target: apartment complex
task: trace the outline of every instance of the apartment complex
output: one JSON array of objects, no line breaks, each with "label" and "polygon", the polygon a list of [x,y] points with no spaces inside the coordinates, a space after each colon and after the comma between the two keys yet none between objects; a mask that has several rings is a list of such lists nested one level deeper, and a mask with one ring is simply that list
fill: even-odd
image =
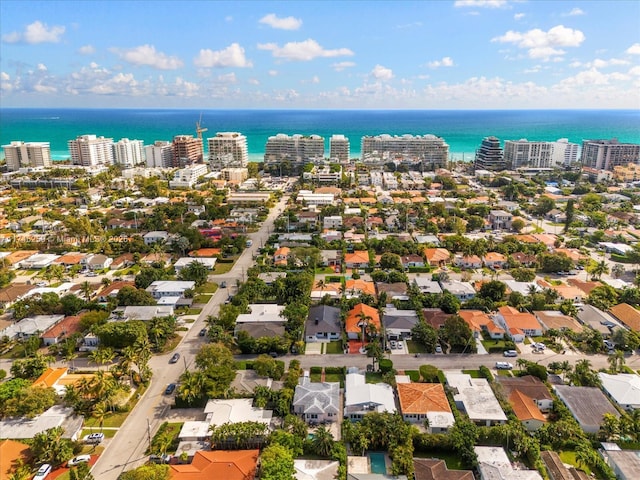
[{"label": "apartment complex", "polygon": [[503,151],[500,145],[500,140],[493,136],[483,138],[479,148],[476,152],[475,163],[475,170],[481,170],[498,171],[506,169],[506,163],[504,158]]},{"label": "apartment complex", "polygon": [[343,135],[336,134],[331,137],[329,141],[330,152],[329,156],[332,161],[338,160],[341,163],[348,163],[350,158],[350,143],[348,138]]},{"label": "apartment complex", "polygon": [[153,145],[149,145],[145,147],[146,166],[150,168],[170,168],[173,164],[173,143],[166,141],[156,141]]},{"label": "apartment complex", "polygon": [[215,137],[208,139],[208,150],[209,154],[208,159],[210,165],[213,170],[219,170],[230,167],[243,168],[247,166],[248,162],[248,153],[247,138],[243,134],[236,132],[217,132]]},{"label": "apartment complex", "polygon": [[560,139],[554,142],[538,141],[530,141],[522,139],[517,141],[509,140],[505,141],[504,148],[504,162],[508,168],[515,169],[524,167],[541,168],[550,168],[567,166],[577,161],[578,148],[578,144],[568,142],[568,139]]},{"label": "apartment complex", "polygon": [[116,164],[124,166],[126,168],[130,168],[140,164],[144,163],[145,159],[144,154],[144,142],[141,140],[131,140],[127,138],[123,138],[114,144],[114,159]]},{"label": "apartment complex", "polygon": [[95,135],[82,135],[68,142],[68,146],[71,158],[73,164],[87,167],[104,166],[108,166],[114,164],[113,142],[113,138],[98,137]]},{"label": "apartment complex", "polygon": [[394,136],[386,134],[375,136],[366,136],[362,138],[361,149],[361,157],[364,162],[377,162],[400,161],[404,163],[422,163],[424,167],[435,168],[446,166],[449,154],[449,145],[441,138],[431,134],[414,136],[407,134],[400,136]]},{"label": "apartment complex", "polygon": [[198,164],[194,165],[191,165],[182,169],[175,171],[173,180],[169,181],[169,188],[193,188],[199,178],[207,174],[208,172],[208,167],[204,164]]},{"label": "apartment complex", "polygon": [[636,164],[640,163],[640,144],[620,143],[616,138],[609,140],[585,140],[582,144],[581,162],[584,167],[601,170],[613,171],[615,166],[623,166],[632,163]]},{"label": "apartment complex", "polygon": [[3,147],[8,171],[16,171],[21,168],[30,167],[48,167],[51,165],[50,146],[50,142],[33,142],[13,141],[8,145],[4,145]]},{"label": "apartment complex", "polygon": [[194,138],[193,135],[176,135],[173,140],[173,156],[172,167],[183,167],[192,163],[198,163],[203,161],[203,144],[201,138]]},{"label": "apartment complex", "polygon": [[[324,158],[324,138],[317,135],[309,135],[309,136],[297,134],[291,136],[284,134],[279,134],[269,137],[265,147],[265,151],[264,160],[266,168],[276,171],[282,168],[284,173],[299,173],[299,169],[306,163]],[[284,161],[288,165],[283,166]]]}]

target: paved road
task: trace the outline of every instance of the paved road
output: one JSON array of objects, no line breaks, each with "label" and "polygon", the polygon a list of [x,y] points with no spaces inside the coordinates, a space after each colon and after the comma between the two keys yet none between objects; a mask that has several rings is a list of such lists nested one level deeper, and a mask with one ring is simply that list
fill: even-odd
[{"label": "paved road", "polygon": [[[226,274],[214,277],[216,282],[226,281],[229,289],[219,289],[207,304],[175,350],[165,355],[152,357],[149,363],[153,373],[153,378],[149,388],[113,438],[105,441],[105,450],[92,470],[93,476],[101,480],[115,480],[121,472],[134,468],[144,463],[148,457],[144,454],[149,442],[159,427],[164,422],[171,404],[170,397],[163,394],[168,383],[176,382],[185,369],[190,369],[195,356],[203,344],[203,338],[198,336],[200,329],[204,327],[207,316],[217,314],[220,304],[224,302],[238,279],[242,280],[253,262],[253,258],[260,246],[265,244],[273,227],[274,220],[280,215],[289,197],[284,196],[272,210],[259,231],[249,234],[249,238],[253,240],[253,245],[245,250],[236,262],[232,270]],[[182,356],[177,364],[169,364],[170,356],[177,352]]]}]

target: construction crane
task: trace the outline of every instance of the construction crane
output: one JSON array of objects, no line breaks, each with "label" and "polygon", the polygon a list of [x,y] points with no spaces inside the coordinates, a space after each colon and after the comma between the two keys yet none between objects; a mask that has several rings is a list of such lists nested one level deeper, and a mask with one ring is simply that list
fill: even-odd
[{"label": "construction crane", "polygon": [[202,160],[204,160],[204,143],[202,137],[202,133],[208,131],[208,128],[201,128],[202,114],[201,112],[199,120],[196,124],[196,129],[197,137],[201,142],[202,156]]}]

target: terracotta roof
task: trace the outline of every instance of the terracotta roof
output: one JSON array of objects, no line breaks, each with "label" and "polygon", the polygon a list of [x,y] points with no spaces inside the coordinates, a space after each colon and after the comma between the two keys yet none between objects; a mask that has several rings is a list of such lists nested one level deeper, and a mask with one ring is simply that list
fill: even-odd
[{"label": "terracotta roof", "polygon": [[566,299],[570,299],[578,297],[582,298],[586,296],[585,292],[576,286],[566,285],[551,285],[551,289],[555,290],[561,298]]},{"label": "terracotta roof", "polygon": [[498,309],[499,313],[503,316],[507,325],[510,329],[531,330],[536,330],[541,329],[541,325],[532,313],[523,313],[512,307],[504,306]]},{"label": "terracotta roof", "polygon": [[359,291],[363,293],[372,295],[375,297],[376,293],[375,288],[375,283],[371,282],[360,279],[353,279],[345,281],[345,286],[346,292],[351,292],[352,290]]},{"label": "terracotta roof", "polygon": [[630,329],[636,332],[640,332],[640,311],[634,308],[630,304],[622,303],[611,308],[609,311],[614,316]]},{"label": "terracotta roof", "polygon": [[36,288],[34,285],[20,284],[13,284],[4,288],[0,289],[0,303],[10,303],[15,301],[21,296],[33,289]]},{"label": "terracotta roof", "polygon": [[53,386],[59,379],[67,373],[67,367],[61,368],[47,368],[43,374],[34,381],[33,386],[37,386],[45,388],[49,388]]},{"label": "terracotta roof", "polygon": [[274,253],[274,257],[279,256],[287,256],[290,254],[291,250],[289,247],[279,247]]},{"label": "terracotta roof", "polygon": [[532,398],[529,397],[518,390],[514,390],[509,397],[509,401],[517,418],[521,421],[534,420],[538,420],[546,423],[546,419]]},{"label": "terracotta roof", "polygon": [[39,336],[42,338],[55,338],[68,337],[73,334],[82,331],[80,324],[81,320],[81,316],[67,316],[61,321],[44,332]]},{"label": "terracotta roof", "polygon": [[506,257],[502,254],[497,252],[489,252],[485,255],[484,259],[486,263],[487,261],[491,262],[494,262],[499,261],[503,262],[506,261]]},{"label": "terracotta roof", "polygon": [[365,250],[355,251],[352,253],[347,253],[345,256],[345,263],[355,264],[356,263],[369,263],[369,252]]},{"label": "terracotta roof", "polygon": [[424,414],[428,412],[445,412],[452,413],[451,409],[442,384],[438,383],[397,383],[397,389],[401,410],[404,415],[409,414]]},{"label": "terracotta roof", "polygon": [[444,261],[444,262],[448,261],[450,257],[450,253],[447,249],[441,248],[425,248],[424,251],[425,256],[429,262],[437,262]]},{"label": "terracotta roof", "polygon": [[110,284],[104,288],[100,291],[100,296],[106,297],[113,292],[121,290],[124,286],[130,286],[135,287],[135,282],[131,281],[115,281]]},{"label": "terracotta roof", "polygon": [[78,253],[72,252],[74,253],[68,253],[54,260],[54,263],[68,265],[75,265],[80,263],[82,259],[86,258],[86,254],[82,253]]},{"label": "terracotta roof", "polygon": [[377,327],[379,333],[381,330],[381,324],[379,314],[377,309],[362,303],[356,305],[353,309],[349,311],[345,323],[345,330],[348,332],[360,333],[362,329],[360,325],[361,319],[359,314],[363,313],[370,318],[369,322]]},{"label": "terracotta roof", "polygon": [[597,287],[604,285],[598,281],[588,281],[580,280],[576,278],[571,278],[566,281],[570,285],[578,288],[584,292],[585,294],[589,295],[592,290]]},{"label": "terracotta roof", "polygon": [[203,248],[189,252],[188,256],[193,257],[213,257],[221,254],[221,249],[219,248]]},{"label": "terracotta roof", "polygon": [[0,444],[0,478],[7,479],[15,472],[16,465],[20,459],[26,463],[31,456],[30,447],[23,443],[12,440],[3,440]]},{"label": "terracotta roof", "polygon": [[464,319],[467,324],[468,324],[472,331],[481,331],[483,326],[489,327],[495,324],[487,314],[481,311],[477,310],[459,310],[458,315]]},{"label": "terracotta roof", "polygon": [[132,253],[125,253],[115,258],[112,264],[112,268],[114,268],[118,266],[123,265],[128,262],[133,263],[134,263],[134,257]]},{"label": "terracotta roof", "polygon": [[5,256],[5,260],[8,264],[13,265],[34,255],[40,252],[37,250],[20,250],[10,253],[6,258]]},{"label": "terracotta roof", "polygon": [[446,320],[452,316],[452,314],[448,314],[444,312],[439,308],[426,308],[422,310],[422,314],[425,322],[431,326],[436,329],[440,329],[444,324]]},{"label": "terracotta roof", "polygon": [[445,461],[440,459],[428,459],[414,458],[414,472],[415,480],[475,480],[472,472],[468,470],[449,470],[446,465]]},{"label": "terracotta roof", "polygon": [[259,450],[246,450],[232,451],[216,450],[214,451],[197,451],[194,456],[193,461],[189,464],[178,464],[169,466],[170,478],[176,480],[208,480],[213,479],[236,480],[253,480],[255,476],[258,458],[259,454]]}]

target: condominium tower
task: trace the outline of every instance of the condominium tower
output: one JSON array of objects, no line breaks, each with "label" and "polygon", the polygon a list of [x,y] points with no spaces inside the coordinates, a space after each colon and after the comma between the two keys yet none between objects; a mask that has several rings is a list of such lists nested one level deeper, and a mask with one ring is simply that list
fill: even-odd
[{"label": "condominium tower", "polygon": [[160,167],[161,168],[168,168],[172,167],[173,161],[173,143],[166,141],[156,141],[153,145],[149,145],[145,147],[146,166],[150,168]]},{"label": "condominium tower", "polygon": [[25,167],[48,167],[51,165],[50,146],[49,142],[33,142],[13,141],[8,145],[4,145],[3,147],[8,171],[15,171]]},{"label": "condominium tower", "polygon": [[476,152],[475,163],[475,170],[484,170],[497,171],[504,170],[506,167],[502,149],[500,146],[500,140],[492,135],[483,139],[479,148]]},{"label": "condominium tower", "polygon": [[98,137],[95,135],[83,135],[67,142],[73,165],[80,165],[88,167],[101,166],[108,166],[114,164],[113,142],[113,138]]},{"label": "condominium tower", "polygon": [[141,140],[130,140],[127,138],[123,138],[114,144],[114,159],[116,164],[124,166],[126,169],[144,163],[145,159],[143,150],[144,146],[144,142]]},{"label": "condominium tower", "polygon": [[585,167],[601,170],[613,171],[615,166],[625,166],[631,163],[637,164],[640,163],[640,144],[620,143],[616,138],[609,140],[586,140],[582,142],[581,164]]},{"label": "condominium tower", "polygon": [[227,167],[238,168],[246,167],[248,163],[248,152],[247,139],[243,134],[236,132],[218,132],[215,137],[208,139],[208,160],[213,170],[220,170]]},{"label": "condominium tower", "polygon": [[264,156],[265,168],[274,172],[282,171],[283,174],[297,174],[305,163],[313,161],[317,161],[324,158],[324,138],[317,135],[309,135],[309,136],[297,134],[291,136],[284,134],[277,134],[277,135],[269,137],[265,147],[265,154]]},{"label": "condominium tower", "polygon": [[193,135],[176,135],[173,140],[173,158],[172,167],[183,167],[192,163],[198,163],[203,161],[203,143],[201,138],[194,138]]},{"label": "condominium tower", "polygon": [[420,163],[427,168],[436,168],[445,166],[448,160],[449,152],[449,146],[442,138],[431,134],[414,136],[407,134],[400,136],[394,136],[386,134],[375,136],[366,136],[362,138],[361,147],[362,160],[366,162],[375,162],[398,161],[405,163]]},{"label": "condominium tower", "polygon": [[336,160],[342,163],[348,163],[350,158],[350,146],[349,139],[343,135],[332,135],[329,141],[330,149],[329,156],[331,160]]},{"label": "condominium tower", "polygon": [[507,168],[515,169],[523,167],[544,168],[565,167],[577,161],[578,144],[568,142],[568,139],[560,139],[554,142],[536,141],[529,141],[523,139],[518,141],[506,140],[504,146],[504,158]]}]

